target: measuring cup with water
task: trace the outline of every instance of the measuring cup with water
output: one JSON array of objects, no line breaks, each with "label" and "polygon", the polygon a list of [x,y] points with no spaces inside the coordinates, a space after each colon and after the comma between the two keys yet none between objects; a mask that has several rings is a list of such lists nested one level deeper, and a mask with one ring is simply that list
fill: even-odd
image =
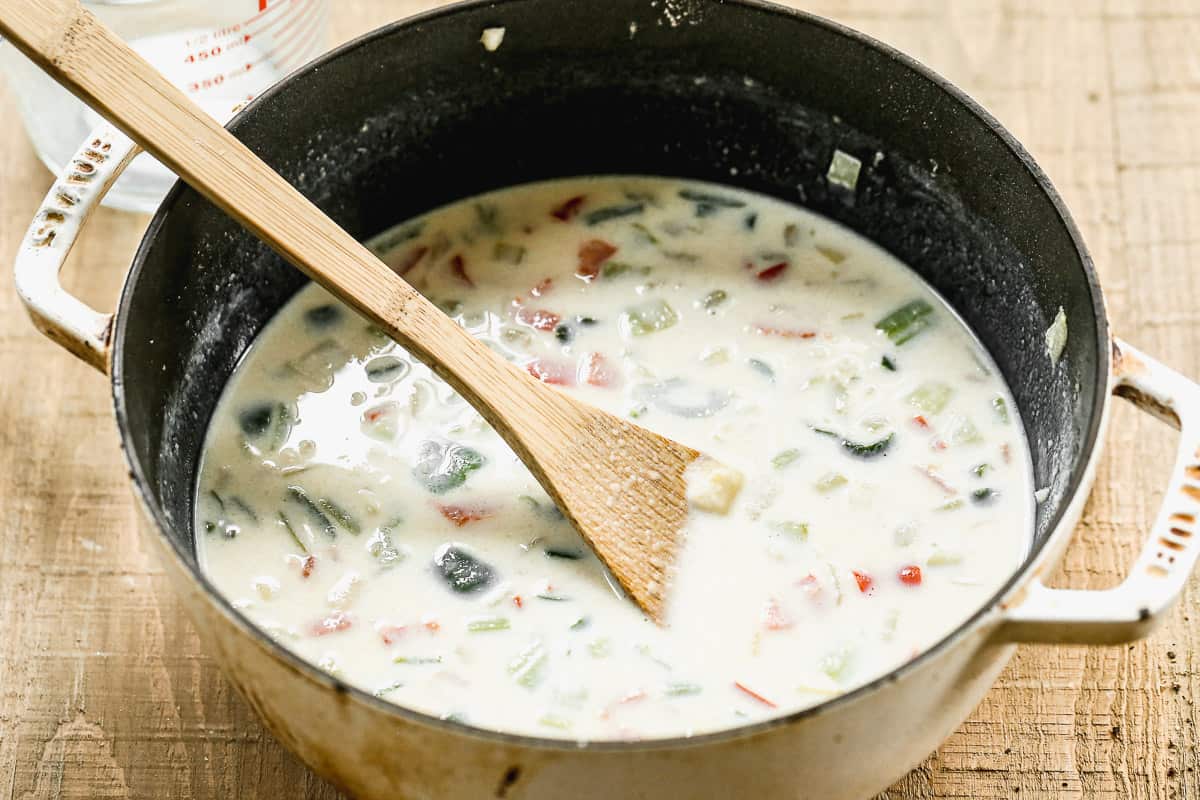
[{"label": "measuring cup with water", "polygon": [[[323,51],[327,47],[329,0],[85,0],[84,5],[213,117],[224,123],[238,107]],[[7,45],[3,61],[9,87],[17,98],[20,114],[39,158],[57,175],[101,119]],[[149,155],[139,155],[103,200],[105,205],[129,210],[154,211],[175,177]]]}]

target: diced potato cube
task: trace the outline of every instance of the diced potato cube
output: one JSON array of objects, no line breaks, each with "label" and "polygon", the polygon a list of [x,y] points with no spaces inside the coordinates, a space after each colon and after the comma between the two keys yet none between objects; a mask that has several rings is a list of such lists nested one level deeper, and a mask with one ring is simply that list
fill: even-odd
[{"label": "diced potato cube", "polygon": [[701,456],[688,470],[685,475],[687,483],[687,497],[691,504],[702,511],[719,514],[727,514],[743,485],[744,479],[740,471],[722,464],[714,459]]}]

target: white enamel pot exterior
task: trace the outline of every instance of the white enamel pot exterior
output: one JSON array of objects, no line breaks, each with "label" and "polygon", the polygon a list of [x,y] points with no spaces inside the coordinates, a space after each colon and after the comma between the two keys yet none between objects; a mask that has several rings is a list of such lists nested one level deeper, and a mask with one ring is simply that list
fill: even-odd
[{"label": "white enamel pot exterior", "polygon": [[[1075,489],[1047,540],[998,598],[945,640],[886,677],[806,711],[741,729],[684,740],[580,745],[487,732],[398,708],[345,685],[297,659],[265,637],[210,590],[165,531],[145,486],[135,484],[146,539],[155,543],[208,651],[276,736],[318,772],[360,798],[626,798],[677,797],[864,798],[884,789],[937,747],[973,710],[1021,642],[1115,643],[1149,634],[1181,592],[1200,554],[1195,522],[1200,504],[1200,387],[1114,338],[1108,365],[1109,385],[1100,410],[1100,442],[1106,429],[1110,394],[1121,395],[1182,432],[1178,456],[1162,508],[1129,575],[1119,587],[1103,591],[1052,590],[1040,582],[1064,552],[1094,479],[1099,449],[1093,446],[1083,459]],[[61,289],[57,275],[83,223],[136,150],[129,138],[104,126],[87,141],[48,194],[21,247],[15,267],[17,289],[38,328],[99,371],[110,372],[115,316],[90,309]]]}]

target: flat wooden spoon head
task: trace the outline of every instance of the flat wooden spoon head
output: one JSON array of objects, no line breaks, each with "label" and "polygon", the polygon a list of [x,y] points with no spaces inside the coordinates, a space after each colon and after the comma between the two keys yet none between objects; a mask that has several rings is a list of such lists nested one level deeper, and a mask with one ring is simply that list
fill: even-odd
[{"label": "flat wooden spoon head", "polygon": [[696,451],[561,394],[504,361],[464,331],[307,200],[73,0],[0,0],[0,31],[39,66],[301,270],[379,326],[431,368],[472,404],[511,446],[634,601],[653,618],[661,623],[670,571],[688,513],[686,470],[699,457]]}]

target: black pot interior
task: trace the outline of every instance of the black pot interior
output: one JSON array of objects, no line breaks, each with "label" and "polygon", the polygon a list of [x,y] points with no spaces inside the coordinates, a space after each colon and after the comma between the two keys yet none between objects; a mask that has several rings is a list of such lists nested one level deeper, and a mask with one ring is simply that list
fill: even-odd
[{"label": "black pot interior", "polygon": [[[1052,489],[1037,516],[1037,542],[1042,542],[1076,488],[1096,435],[1107,377],[1107,332],[1095,277],[1075,229],[1039,170],[997,125],[940,79],[888,49],[829,23],[753,2],[692,2],[680,19],[650,0],[511,0],[458,6],[373,33],[296,74],[241,115],[231,126],[238,136],[354,235],[365,239],[414,214],[480,191],[548,177],[603,173],[678,175],[738,185],[806,206],[866,235],[912,266],[953,304],[987,345],[1014,392],[1031,441],[1037,485]],[[163,205],[142,245],[122,300],[114,359],[117,413],[140,486],[181,555],[194,564],[191,493],[207,423],[227,379],[256,334],[305,279],[192,190],[179,187]],[[864,171],[854,195],[831,191],[824,177],[835,147],[861,158]],[[1044,332],[1061,305],[1069,318],[1070,337],[1061,363],[1053,369],[1046,355]],[[508,29],[502,47],[490,54],[478,43],[481,30],[498,24]]]}]

